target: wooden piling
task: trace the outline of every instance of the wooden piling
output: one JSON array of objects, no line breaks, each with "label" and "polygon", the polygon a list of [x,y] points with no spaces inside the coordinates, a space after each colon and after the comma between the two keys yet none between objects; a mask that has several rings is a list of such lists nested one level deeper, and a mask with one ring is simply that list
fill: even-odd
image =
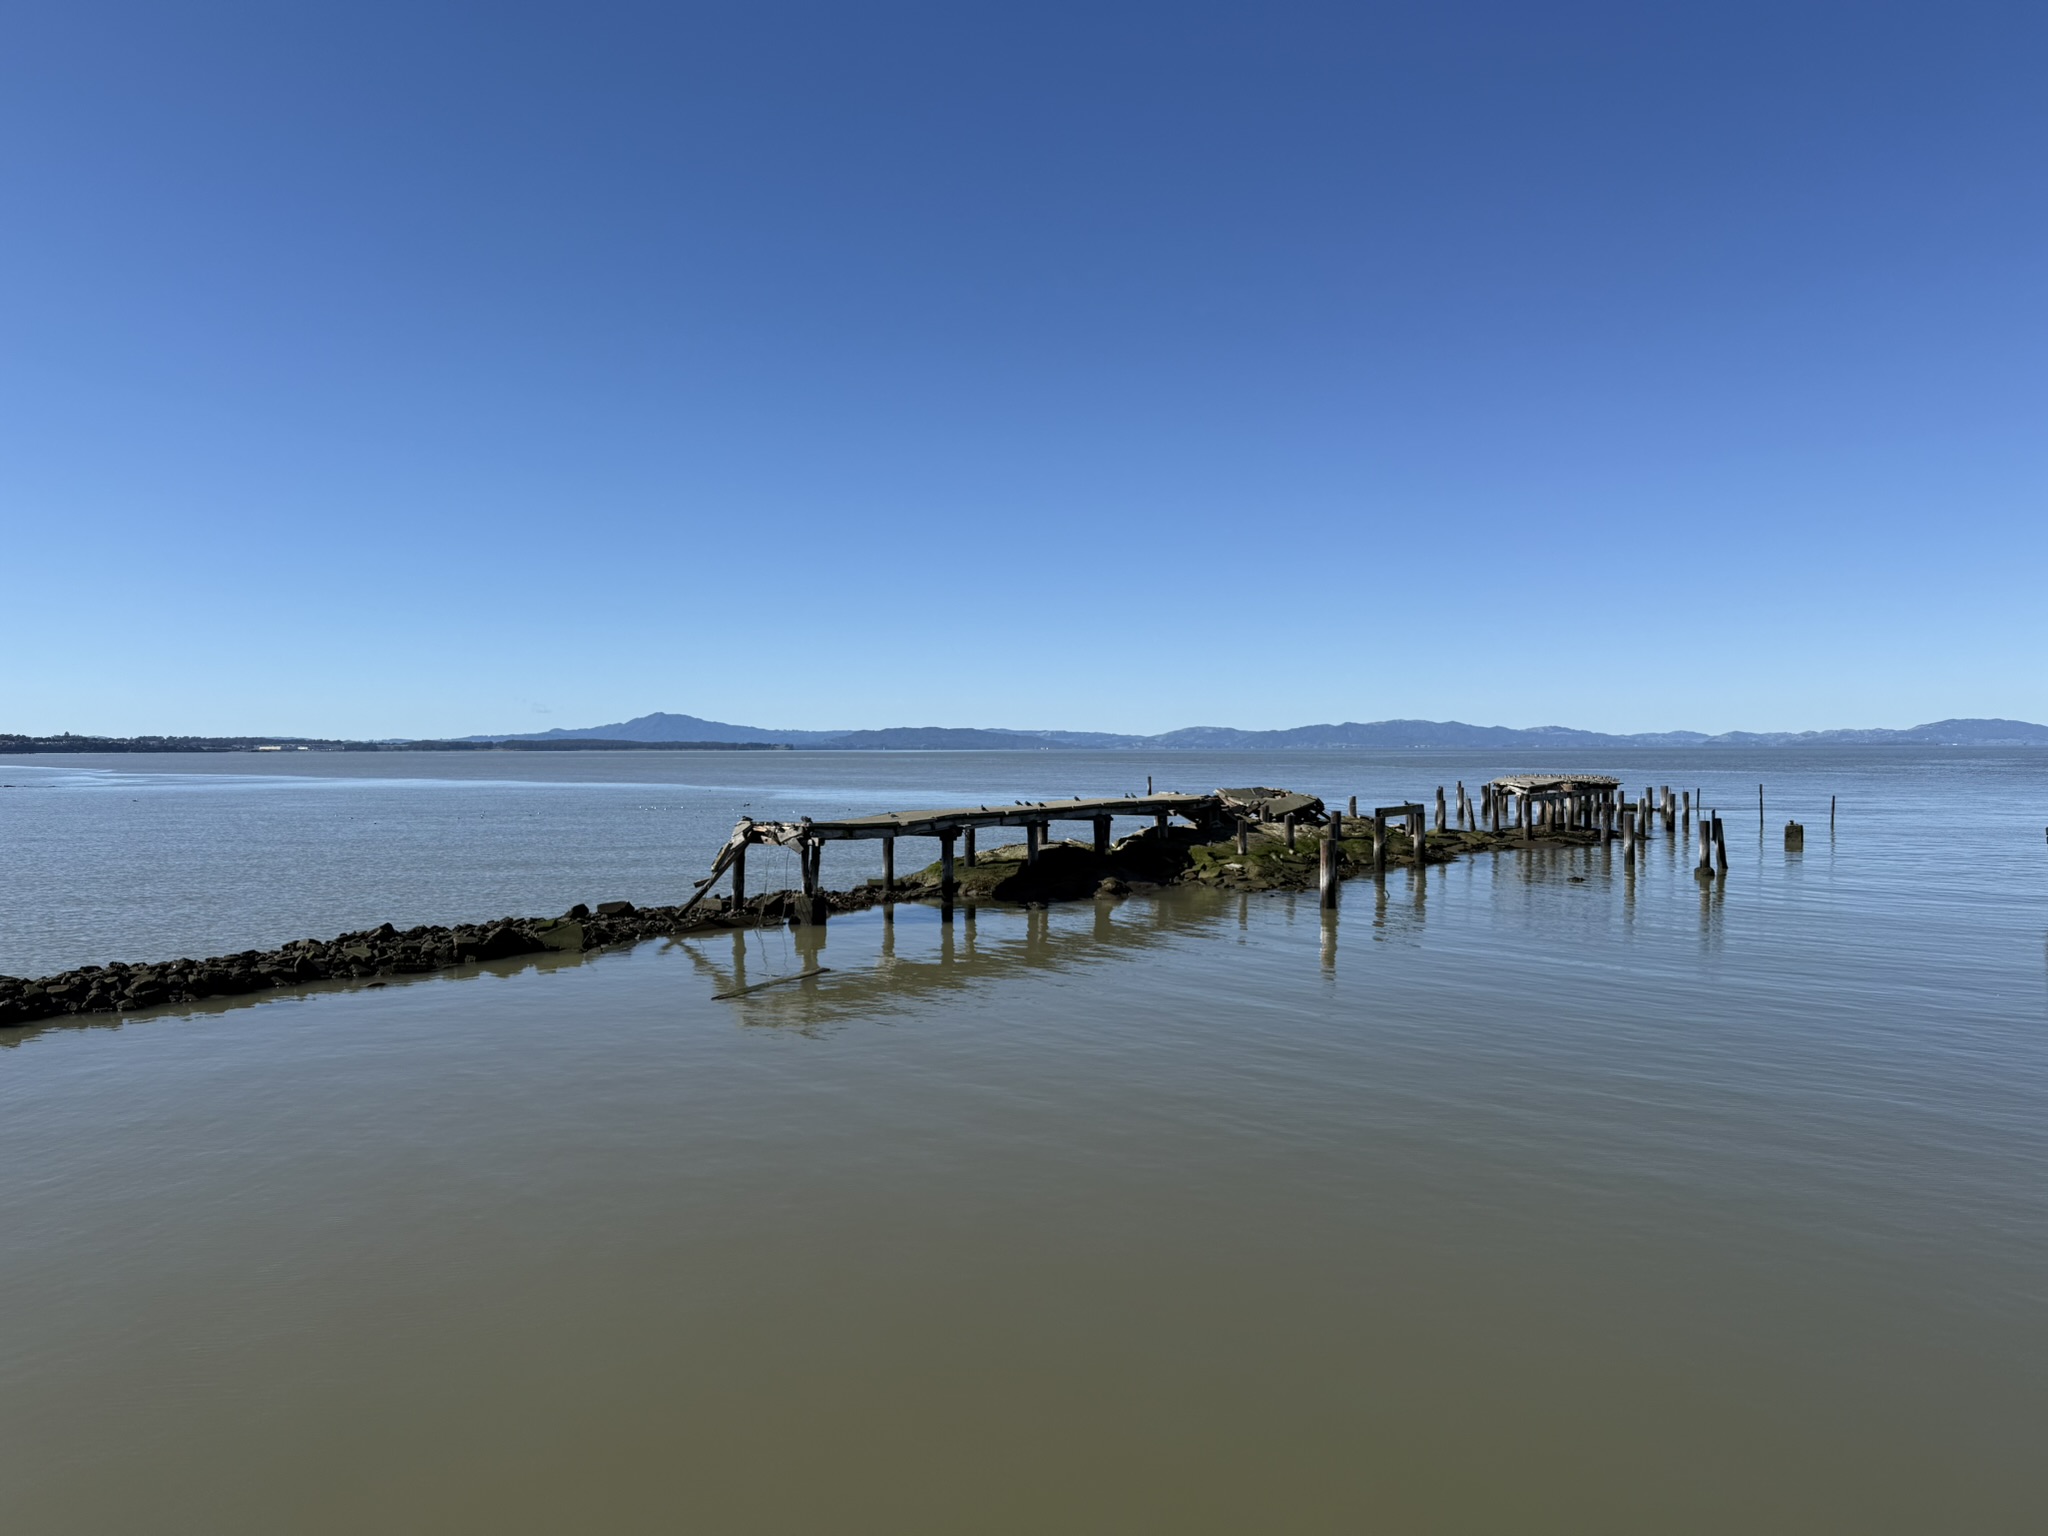
[{"label": "wooden piling", "polygon": [[1728,872],[1729,864],[1726,846],[1724,825],[1720,817],[1716,815],[1712,818],[1717,875],[1724,879]]},{"label": "wooden piling", "polygon": [[1040,823],[1026,823],[1026,865],[1034,865],[1038,860],[1042,836]]},{"label": "wooden piling", "polygon": [[1447,806],[1445,786],[1437,785],[1435,797],[1435,827],[1438,832],[1447,831]]},{"label": "wooden piling", "polygon": [[964,830],[963,861],[965,867],[974,868],[977,864],[977,833],[975,828],[969,827]]},{"label": "wooden piling", "polygon": [[1620,811],[1622,850],[1625,858],[1633,859],[1635,851],[1635,812],[1632,806],[1622,805]]},{"label": "wooden piling", "polygon": [[1830,832],[1832,837],[1835,831],[1836,821],[1836,796],[1831,793],[1830,802]]},{"label": "wooden piling", "polygon": [[1803,825],[1795,821],[1787,821],[1784,832],[1784,846],[1787,851],[1803,851]]},{"label": "wooden piling", "polygon": [[1094,851],[1097,857],[1106,857],[1109,852],[1112,826],[1110,817],[1105,816],[1093,818],[1093,841]]},{"label": "wooden piling", "polygon": [[1373,819],[1372,842],[1372,859],[1375,876],[1384,876],[1387,863],[1387,823],[1384,814],[1376,812]]},{"label": "wooden piling", "polygon": [[1154,792],[1154,783],[1152,775],[1147,775],[1147,797],[1151,796]]},{"label": "wooden piling", "polygon": [[1283,817],[1285,845],[1290,851],[1296,847],[1296,834],[1295,817],[1291,812]]},{"label": "wooden piling", "polygon": [[1426,824],[1424,815],[1419,807],[1408,815],[1413,847],[1414,865],[1419,875],[1424,869],[1426,864]]},{"label": "wooden piling", "polygon": [[882,890],[885,897],[892,893],[894,882],[894,837],[885,837],[882,841],[882,861],[883,865]]},{"label": "wooden piling", "polygon": [[1758,789],[1759,830],[1761,834],[1765,827],[1765,808],[1764,785],[1760,783]]},{"label": "wooden piling", "polygon": [[731,864],[731,874],[732,904],[736,910],[745,904],[745,870],[747,843],[741,842],[736,849]]},{"label": "wooden piling", "polygon": [[1240,816],[1237,820],[1236,845],[1236,851],[1241,856],[1248,855],[1249,850],[1250,821]]},{"label": "wooden piling", "polygon": [[1354,818],[1358,816],[1358,800],[1356,795],[1349,797],[1348,815]]},{"label": "wooden piling", "polygon": [[1342,819],[1340,815],[1333,815],[1327,828],[1321,851],[1320,884],[1321,905],[1325,910],[1337,906],[1341,867]]},{"label": "wooden piling", "polygon": [[955,867],[955,844],[958,833],[952,830],[941,833],[942,853],[942,878],[941,887],[943,899],[950,905],[957,886]]}]

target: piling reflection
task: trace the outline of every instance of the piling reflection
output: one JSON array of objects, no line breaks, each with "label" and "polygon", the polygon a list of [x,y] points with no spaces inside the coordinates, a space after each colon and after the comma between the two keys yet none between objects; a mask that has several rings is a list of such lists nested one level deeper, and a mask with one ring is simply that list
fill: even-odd
[{"label": "piling reflection", "polygon": [[1701,947],[1703,953],[1717,954],[1722,950],[1724,939],[1723,906],[1726,878],[1700,878],[1699,882],[1700,896]]},{"label": "piling reflection", "polygon": [[826,968],[825,974],[730,999],[745,1023],[809,1029],[858,1017],[873,1019],[943,994],[958,993],[1034,970],[1074,969],[1121,959],[1187,938],[1211,936],[1227,921],[1227,905],[1236,904],[1244,922],[1243,898],[1192,888],[1153,899],[1096,902],[1053,909],[956,907],[950,922],[943,909],[910,904],[843,916],[817,926],[733,933],[732,940],[687,935],[667,942],[687,956],[715,994],[729,993],[777,974]]}]

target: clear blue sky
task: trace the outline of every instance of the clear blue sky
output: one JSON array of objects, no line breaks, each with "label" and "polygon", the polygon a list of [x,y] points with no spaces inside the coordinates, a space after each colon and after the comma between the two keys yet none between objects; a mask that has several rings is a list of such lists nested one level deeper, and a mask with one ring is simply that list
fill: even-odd
[{"label": "clear blue sky", "polygon": [[2048,9],[2036,4],[716,4],[17,4],[0,15],[0,729],[414,735],[593,724],[660,708],[774,726],[1007,725],[1140,730],[1410,716],[1632,730],[1902,725],[1955,714],[2048,718]]}]

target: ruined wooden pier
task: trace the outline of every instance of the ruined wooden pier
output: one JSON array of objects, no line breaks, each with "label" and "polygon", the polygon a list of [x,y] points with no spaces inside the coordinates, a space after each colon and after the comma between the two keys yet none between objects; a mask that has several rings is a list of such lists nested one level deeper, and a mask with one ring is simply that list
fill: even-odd
[{"label": "ruined wooden pier", "polygon": [[[1232,838],[1239,859],[1254,856],[1253,835],[1290,862],[1287,880],[1320,888],[1325,905],[1334,905],[1345,871],[1385,874],[1396,835],[1404,838],[1403,862],[1413,864],[1534,843],[1620,843],[1625,856],[1640,857],[1657,820],[1689,829],[1692,797],[1647,789],[1632,803],[1614,776],[1574,773],[1506,775],[1486,783],[1476,799],[1458,782],[1454,800],[1439,785],[1432,806],[1422,799],[1379,806],[1362,816],[1354,797],[1347,812],[1316,797],[1270,788],[1220,789],[1209,793],[1151,792],[1118,796],[968,805],[833,819],[741,820],[681,910],[697,907],[720,880],[730,876],[729,911],[747,909],[747,851],[756,845],[789,848],[799,856],[800,890],[778,894],[780,906],[807,921],[822,920],[831,905],[820,875],[825,844],[833,842],[880,841],[882,879],[866,881],[863,900],[937,897],[950,906],[962,884],[958,871],[977,864],[977,833],[990,828],[1022,828],[1024,847],[1005,850],[1004,864],[1040,872],[996,899],[1039,900],[1064,878],[1039,862],[1053,848],[1061,860],[1104,867],[1107,888],[1119,885],[1118,872],[1166,853],[1179,862],[1178,878],[1226,880],[1243,866],[1229,862]],[[904,885],[899,884],[895,853],[898,838],[929,839],[938,845],[939,861]],[[1318,828],[1317,868],[1310,874],[1295,850],[1300,828]],[[1056,842],[1052,828],[1061,823],[1081,823],[1093,833],[1085,842]],[[1153,824],[1112,846],[1113,823],[1119,817]],[[1725,854],[1703,851],[1701,868],[1725,870]]]},{"label": "ruined wooden pier", "polygon": [[895,844],[898,837],[931,838],[941,845],[942,891],[949,897],[955,886],[956,849],[970,868],[977,861],[976,833],[983,828],[1024,828],[1028,863],[1036,863],[1055,823],[1079,822],[1091,825],[1093,850],[1098,857],[1109,854],[1115,817],[1150,819],[1162,833],[1176,816],[1197,827],[1209,827],[1230,818],[1257,819],[1278,815],[1321,814],[1321,801],[1278,791],[1249,790],[1196,794],[1175,792],[954,807],[831,820],[765,821],[743,818],[685,907],[693,906],[730,870],[734,905],[744,903],[746,849],[757,844],[787,847],[798,853],[803,899],[816,904],[822,895],[820,872],[824,843],[838,841],[878,841],[882,843],[884,895],[895,885]]}]

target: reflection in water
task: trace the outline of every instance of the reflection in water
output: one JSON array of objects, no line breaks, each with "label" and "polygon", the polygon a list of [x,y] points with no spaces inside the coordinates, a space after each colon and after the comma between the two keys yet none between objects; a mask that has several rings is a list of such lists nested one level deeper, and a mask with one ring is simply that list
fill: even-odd
[{"label": "reflection in water", "polygon": [[[950,922],[942,909],[908,902],[835,917],[828,923],[790,928],[789,969],[809,970],[829,964],[829,975],[730,1000],[746,1023],[808,1028],[852,1018],[884,1015],[927,996],[989,985],[1033,969],[1078,967],[1130,956],[1187,938],[1212,936],[1223,920],[1225,903],[1235,901],[1244,922],[1244,900],[1204,889],[1187,889],[1166,900],[1096,901],[1054,909],[957,907]],[[736,931],[729,949],[721,940],[690,936],[669,941],[686,953],[717,994],[748,984],[746,935]]]},{"label": "reflection in water", "polygon": [[1700,899],[1701,945],[1703,954],[1718,955],[1723,948],[1723,901],[1725,894],[1726,878],[1699,879]]}]

